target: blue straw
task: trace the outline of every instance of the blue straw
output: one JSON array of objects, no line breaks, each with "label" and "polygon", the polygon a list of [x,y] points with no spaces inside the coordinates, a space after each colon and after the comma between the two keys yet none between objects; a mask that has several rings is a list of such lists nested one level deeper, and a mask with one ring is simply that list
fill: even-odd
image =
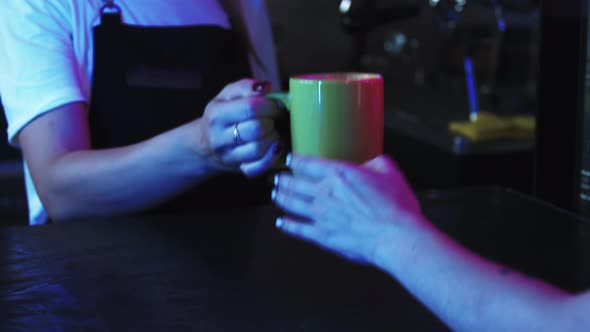
[{"label": "blue straw", "polygon": [[470,119],[474,121],[477,117],[478,111],[478,101],[476,85],[473,69],[472,61],[471,57],[467,56],[464,59],[464,65],[465,73],[468,96],[470,115]]}]

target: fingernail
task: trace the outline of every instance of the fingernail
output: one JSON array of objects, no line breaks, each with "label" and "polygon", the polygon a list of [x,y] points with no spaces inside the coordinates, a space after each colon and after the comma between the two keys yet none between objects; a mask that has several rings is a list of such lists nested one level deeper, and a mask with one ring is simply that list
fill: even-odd
[{"label": "fingernail", "polygon": [[291,165],[292,154],[290,153],[289,152],[286,156],[285,165],[288,167],[292,166]]},{"label": "fingernail", "polygon": [[271,83],[267,81],[259,81],[255,83],[254,83],[252,87],[253,91],[260,93],[267,92],[269,92],[271,87]]},{"label": "fingernail", "polygon": [[283,219],[280,217],[279,216],[276,220],[275,224],[276,228],[281,229],[283,227],[284,223]]},{"label": "fingernail", "polygon": [[271,193],[271,198],[272,202],[275,202],[276,200],[277,192],[276,188],[274,188]]}]

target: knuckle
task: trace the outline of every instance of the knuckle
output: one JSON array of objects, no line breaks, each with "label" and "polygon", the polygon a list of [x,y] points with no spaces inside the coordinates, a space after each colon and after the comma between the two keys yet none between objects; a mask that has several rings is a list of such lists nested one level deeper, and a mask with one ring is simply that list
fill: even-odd
[{"label": "knuckle", "polygon": [[287,197],[286,193],[283,192],[285,191],[277,190],[275,198],[275,202],[281,206],[286,206],[287,204]]},{"label": "knuckle", "polygon": [[280,188],[285,188],[286,190],[290,190],[291,188],[292,182],[288,175],[282,175],[280,181]]},{"label": "knuckle", "polygon": [[256,111],[252,103],[250,102],[246,102],[243,108],[244,116],[247,119],[251,119],[255,117]]},{"label": "knuckle", "polygon": [[215,127],[219,121],[219,117],[214,107],[209,107],[209,105],[206,109],[204,116],[206,122],[209,127]]},{"label": "knuckle", "polygon": [[215,116],[211,116],[207,118],[207,125],[211,128],[217,127],[217,126],[219,122],[219,118]]},{"label": "knuckle", "polygon": [[290,222],[288,226],[287,226],[289,231],[294,234],[301,236],[305,235],[304,234],[303,229],[300,224],[301,223],[295,222]]},{"label": "knuckle", "polygon": [[213,111],[215,106],[215,101],[210,101],[205,107],[204,114],[203,112],[203,117],[208,118]]},{"label": "knuckle", "polygon": [[242,85],[247,85],[249,86],[255,82],[253,79],[249,78],[243,78],[238,81],[235,83]]},{"label": "knuckle", "polygon": [[258,157],[263,155],[266,151],[266,147],[262,143],[258,142],[252,145],[252,153],[253,155]]},{"label": "knuckle", "polygon": [[245,79],[239,79],[234,81],[233,81],[225,86],[225,89],[232,90],[230,89],[234,89],[244,84]]},{"label": "knuckle", "polygon": [[346,184],[346,181],[344,176],[341,172],[336,172],[338,173],[335,173],[333,178],[332,179],[333,186],[340,187]]},{"label": "knuckle", "polygon": [[259,138],[262,130],[262,126],[260,122],[258,121],[252,121],[250,125],[250,130],[253,138]]},{"label": "knuckle", "polygon": [[241,79],[236,82],[232,86],[233,93],[243,96],[248,95],[252,89],[253,82],[251,79],[243,78],[245,79]]}]

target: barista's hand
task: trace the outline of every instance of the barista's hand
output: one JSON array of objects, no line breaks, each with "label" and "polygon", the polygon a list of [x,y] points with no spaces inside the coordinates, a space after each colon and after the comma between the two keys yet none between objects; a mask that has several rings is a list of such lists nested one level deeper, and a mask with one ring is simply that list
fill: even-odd
[{"label": "barista's hand", "polygon": [[279,140],[279,136],[275,129],[273,119],[278,116],[279,110],[276,104],[263,96],[270,91],[270,84],[249,79],[244,79],[227,85],[207,106],[203,116],[198,122],[200,134],[199,145],[199,153],[207,156],[214,168],[229,171],[236,171],[241,170],[246,176],[255,176],[261,174],[273,165],[282,152],[282,146]]},{"label": "barista's hand", "polygon": [[277,220],[277,227],[285,232],[312,242],[356,262],[375,265],[375,253],[394,238],[390,234],[404,228],[428,228],[422,215],[418,201],[404,177],[392,160],[385,156],[380,156],[361,165],[356,165],[343,162],[294,155],[288,164],[295,175],[283,173],[276,179],[273,197],[276,204],[291,214]]}]

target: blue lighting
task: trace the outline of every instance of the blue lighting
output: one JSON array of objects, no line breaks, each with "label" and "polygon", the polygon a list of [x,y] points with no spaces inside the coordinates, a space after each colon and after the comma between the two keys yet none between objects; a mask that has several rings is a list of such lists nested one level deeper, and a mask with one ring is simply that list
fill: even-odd
[{"label": "blue lighting", "polygon": [[466,56],[464,59],[464,65],[465,73],[468,96],[470,115],[470,119],[476,119],[478,112],[478,101],[476,83],[473,71],[473,66],[471,57]]}]

